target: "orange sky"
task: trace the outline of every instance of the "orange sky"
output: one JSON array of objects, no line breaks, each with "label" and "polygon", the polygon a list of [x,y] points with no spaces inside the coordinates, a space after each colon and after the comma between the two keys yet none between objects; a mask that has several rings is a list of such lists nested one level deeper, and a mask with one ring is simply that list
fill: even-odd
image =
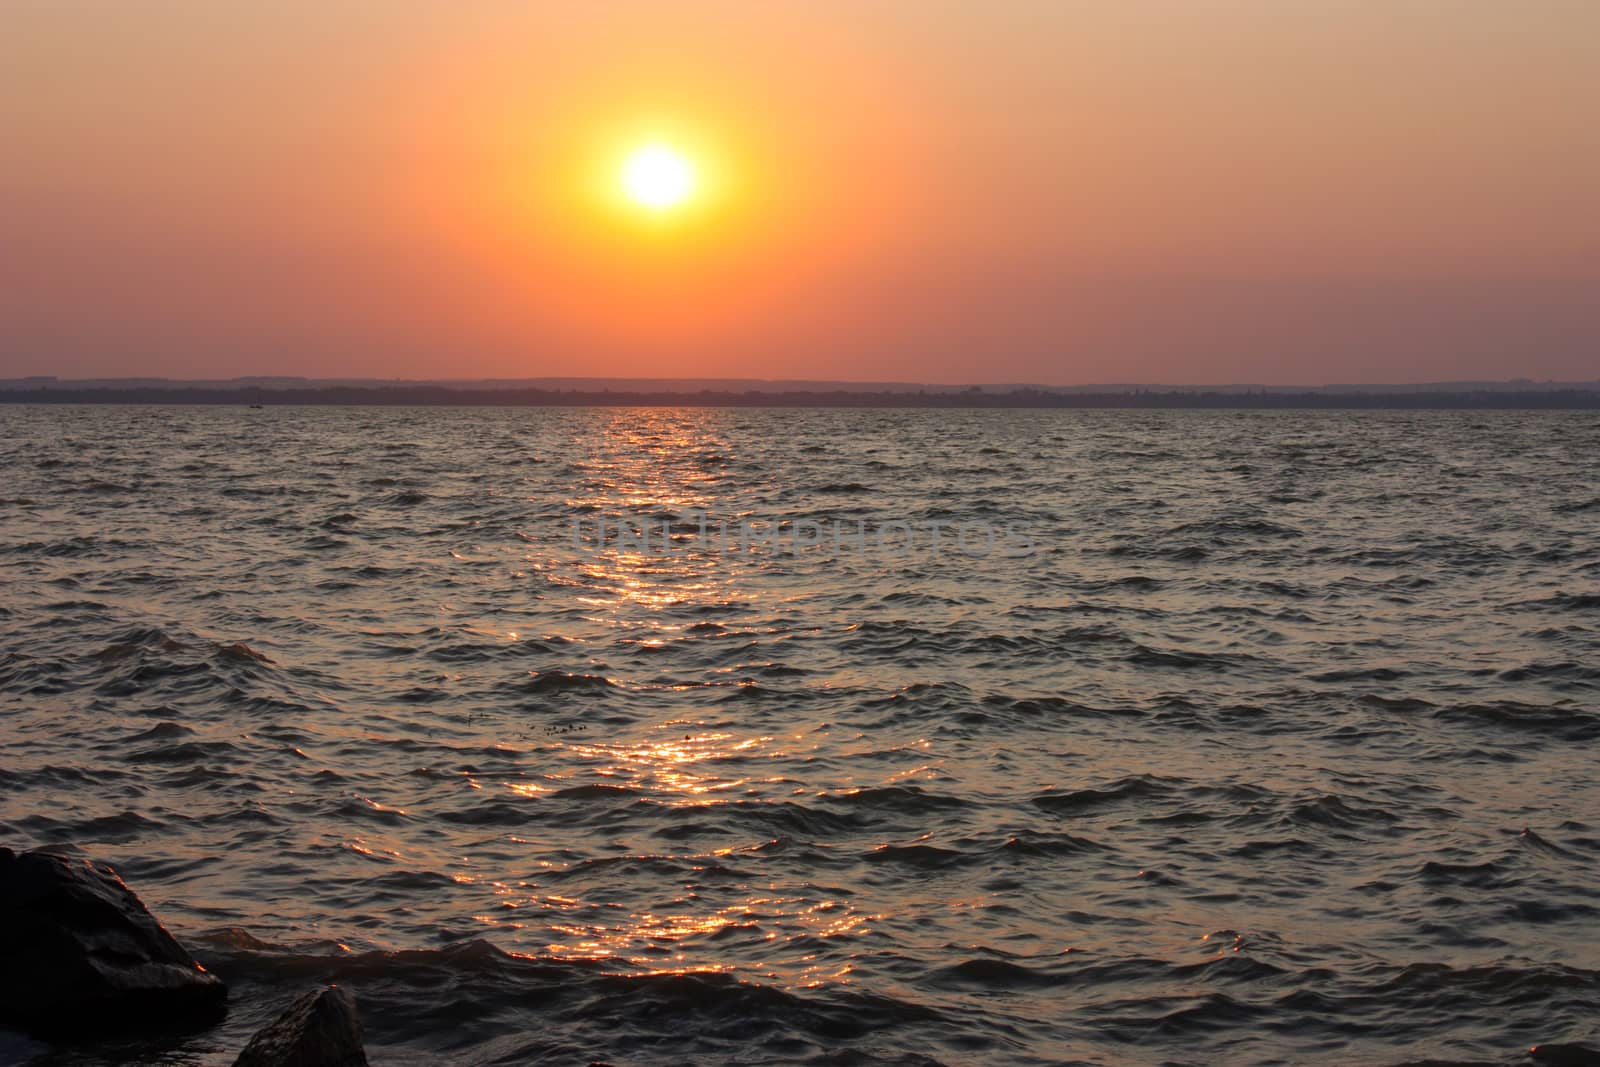
[{"label": "orange sky", "polygon": [[[712,376],[1069,383],[1104,381],[1305,383],[1499,377],[1600,378],[1600,11],[1590,0],[1104,0],[855,0],[590,3],[244,0],[11,0],[0,36],[0,374],[219,376],[256,373],[387,377]],[[667,139],[695,161],[702,184],[683,210],[651,216],[616,196],[615,173],[629,145]]]}]

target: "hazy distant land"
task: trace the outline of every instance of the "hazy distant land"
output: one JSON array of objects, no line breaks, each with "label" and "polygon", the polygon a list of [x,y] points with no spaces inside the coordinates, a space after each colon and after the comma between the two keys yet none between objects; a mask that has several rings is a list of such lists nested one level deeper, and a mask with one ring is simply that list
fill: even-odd
[{"label": "hazy distant land", "polygon": [[1600,409],[1600,381],[1576,382],[1490,381],[1318,386],[1112,384],[1057,386],[1017,384],[945,385],[898,382],[785,381],[741,379],[644,379],[554,378],[467,380],[314,379],[294,377],[253,377],[218,380],[187,380],[156,378],[70,379],[34,377],[0,380],[0,402],[71,404],[209,404],[430,406],[610,406],[990,408],[1511,409]]}]

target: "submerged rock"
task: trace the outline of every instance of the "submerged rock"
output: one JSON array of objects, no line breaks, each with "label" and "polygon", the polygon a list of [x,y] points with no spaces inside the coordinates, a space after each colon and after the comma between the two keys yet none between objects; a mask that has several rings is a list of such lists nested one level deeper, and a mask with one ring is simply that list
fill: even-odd
[{"label": "submerged rock", "polygon": [[279,1017],[253,1037],[234,1063],[234,1067],[367,1067],[360,1021],[354,996],[335,985],[307,992],[293,1001]]},{"label": "submerged rock", "polygon": [[37,1034],[51,1035],[124,1029],[161,1029],[203,1025],[221,1016],[226,1002],[226,986],[192,959],[110,867],[38,851],[18,853],[0,846],[0,1021]]}]

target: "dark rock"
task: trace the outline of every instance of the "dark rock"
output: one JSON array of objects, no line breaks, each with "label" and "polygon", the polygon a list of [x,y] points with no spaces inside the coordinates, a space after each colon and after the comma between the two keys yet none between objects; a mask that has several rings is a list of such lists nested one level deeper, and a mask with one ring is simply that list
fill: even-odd
[{"label": "dark rock", "polygon": [[354,997],[336,985],[307,992],[292,1002],[277,1019],[254,1036],[234,1063],[234,1067],[367,1067],[360,1021]]},{"label": "dark rock", "polygon": [[222,1016],[226,1000],[226,986],[192,959],[110,867],[38,851],[18,853],[0,846],[0,1021],[39,1035],[58,1036],[128,1029],[159,1030],[204,1025]]}]

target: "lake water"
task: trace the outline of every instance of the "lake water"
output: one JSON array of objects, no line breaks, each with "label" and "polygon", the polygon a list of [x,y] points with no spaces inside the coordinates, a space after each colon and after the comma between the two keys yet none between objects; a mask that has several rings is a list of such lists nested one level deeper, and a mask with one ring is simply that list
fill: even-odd
[{"label": "lake water", "polygon": [[70,850],[110,863],[234,995],[227,1023],[160,1048],[0,1046],[43,1063],[230,1062],[251,1031],[307,985],[336,980],[357,994],[375,1063],[1394,1064],[1425,1059],[1513,1062],[1534,1042],[1594,1042],[1600,1031],[1600,477],[1596,414],[52,407],[2,405],[0,435],[0,844]]}]

